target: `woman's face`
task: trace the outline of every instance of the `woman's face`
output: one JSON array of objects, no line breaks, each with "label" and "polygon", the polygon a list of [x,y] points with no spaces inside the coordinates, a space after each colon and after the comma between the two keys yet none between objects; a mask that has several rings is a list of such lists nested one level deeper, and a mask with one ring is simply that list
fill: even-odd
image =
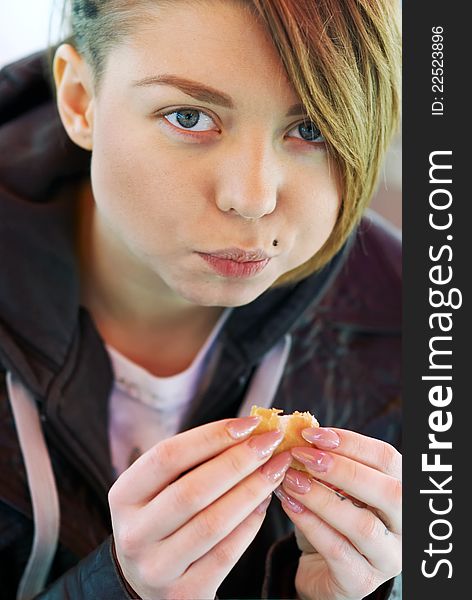
[{"label": "woman's face", "polygon": [[207,306],[238,306],[254,300],[283,274],[310,259],[327,239],[335,224],[340,201],[334,166],[329,167],[326,147],[313,125],[304,121],[304,112],[269,38],[257,21],[238,2],[178,2],[156,11],[156,16],[110,53],[100,91],[93,104],[92,188],[100,217],[123,250],[136,258],[151,279],[157,276],[186,301]]}]

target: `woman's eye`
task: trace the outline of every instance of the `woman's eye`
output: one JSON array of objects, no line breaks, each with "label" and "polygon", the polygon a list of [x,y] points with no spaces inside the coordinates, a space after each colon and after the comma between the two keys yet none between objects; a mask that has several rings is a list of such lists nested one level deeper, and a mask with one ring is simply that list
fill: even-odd
[{"label": "woman's eye", "polygon": [[314,142],[321,143],[325,142],[325,138],[322,135],[320,131],[312,121],[304,121],[293,128],[289,133],[293,137],[299,138],[309,142]]},{"label": "woman's eye", "polygon": [[182,108],[166,114],[162,116],[171,124],[179,129],[194,131],[209,131],[217,129],[212,118],[200,110],[196,109],[190,109]]}]

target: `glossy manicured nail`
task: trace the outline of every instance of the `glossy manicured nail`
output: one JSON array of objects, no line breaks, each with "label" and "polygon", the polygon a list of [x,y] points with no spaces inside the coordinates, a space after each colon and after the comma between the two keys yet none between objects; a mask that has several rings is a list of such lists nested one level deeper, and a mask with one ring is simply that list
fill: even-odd
[{"label": "glossy manicured nail", "polygon": [[241,439],[248,436],[252,432],[256,429],[261,420],[260,417],[256,417],[245,417],[232,420],[227,423],[225,427],[229,434],[233,439]]},{"label": "glossy manicured nail", "polygon": [[272,458],[266,463],[261,468],[261,472],[271,483],[275,483],[283,478],[292,461],[292,458],[289,452],[284,452]]},{"label": "glossy manicured nail", "polygon": [[302,430],[301,434],[304,439],[309,442],[315,444],[315,445],[324,449],[334,449],[338,447],[340,443],[340,439],[338,435],[334,430],[327,428],[307,428]]},{"label": "glossy manicured nail", "polygon": [[319,473],[326,472],[334,459],[329,454],[320,451],[314,448],[293,448],[291,451],[293,457],[306,466],[309,471],[313,471]]},{"label": "glossy manicured nail", "polygon": [[312,484],[310,478],[306,474],[301,472],[294,469],[289,469],[286,474],[283,485],[285,489],[299,494],[303,494],[309,492]]},{"label": "glossy manicured nail", "polygon": [[300,503],[290,496],[279,487],[273,492],[285,506],[291,511],[296,513],[300,513],[304,511],[304,506]]},{"label": "glossy manicured nail", "polygon": [[249,446],[253,449],[259,458],[264,458],[270,455],[280,443],[285,435],[279,430],[276,430],[268,432],[255,436],[249,442]]},{"label": "glossy manicured nail", "polygon": [[257,508],[255,510],[256,513],[261,514],[261,515],[265,513],[270,503],[272,498],[272,494],[270,494],[263,502],[259,504]]}]

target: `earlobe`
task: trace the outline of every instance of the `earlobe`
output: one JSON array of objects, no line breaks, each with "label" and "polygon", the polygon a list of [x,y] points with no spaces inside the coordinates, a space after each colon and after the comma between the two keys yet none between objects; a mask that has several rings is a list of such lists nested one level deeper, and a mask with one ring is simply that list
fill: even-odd
[{"label": "earlobe", "polygon": [[62,122],[71,140],[81,147],[87,150],[92,150],[93,116],[94,97],[90,69],[84,60],[70,44],[62,44],[57,50],[54,58],[53,71],[57,94],[57,105]]}]

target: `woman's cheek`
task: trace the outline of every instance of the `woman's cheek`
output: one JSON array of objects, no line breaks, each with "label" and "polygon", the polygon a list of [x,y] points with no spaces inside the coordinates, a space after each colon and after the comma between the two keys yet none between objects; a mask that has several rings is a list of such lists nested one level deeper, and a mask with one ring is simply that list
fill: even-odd
[{"label": "woman's cheek", "polygon": [[294,222],[296,223],[298,245],[305,261],[312,257],[323,245],[329,237],[335,226],[340,206],[340,199],[336,188],[330,180],[322,182],[314,182],[313,187],[324,191],[313,194],[303,194],[301,190],[296,197],[301,198],[305,198],[303,202],[298,205],[292,213]]}]

